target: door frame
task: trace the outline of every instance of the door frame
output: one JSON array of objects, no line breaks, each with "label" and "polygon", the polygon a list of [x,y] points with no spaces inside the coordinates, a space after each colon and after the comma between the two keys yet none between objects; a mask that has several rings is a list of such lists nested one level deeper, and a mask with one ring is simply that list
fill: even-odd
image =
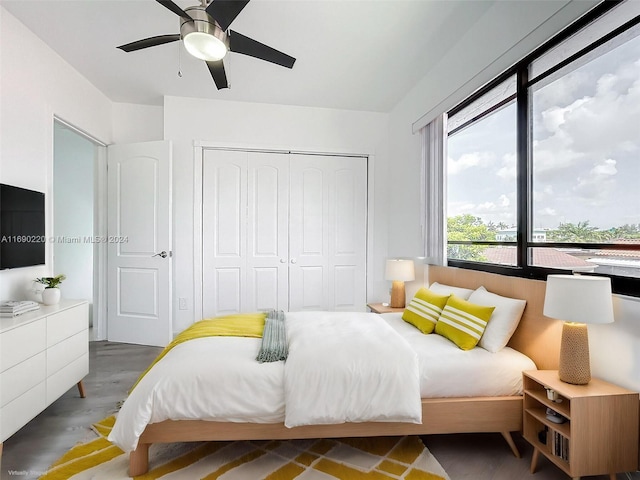
[{"label": "door frame", "polygon": [[[49,198],[53,199],[53,165],[54,159],[53,138],[53,129],[56,122],[62,125],[88,140],[96,146],[96,157],[94,161],[94,237],[106,237],[107,233],[107,144],[95,136],[51,111],[52,120],[51,125],[52,150],[51,165],[48,181],[49,186],[47,191]],[[107,334],[106,330],[107,326],[106,322],[107,308],[106,296],[107,288],[107,247],[105,243],[95,242],[93,250],[94,255],[93,262],[93,331],[89,341],[105,340]],[[53,250],[52,246],[47,259],[48,264],[54,263],[53,259]],[[50,210],[52,219],[55,214],[53,207],[53,200],[51,200]]]},{"label": "door frame", "polygon": [[202,319],[203,282],[202,253],[203,246],[202,237],[203,231],[202,216],[203,200],[202,196],[203,182],[203,151],[208,149],[217,150],[236,150],[258,152],[352,157],[365,157],[367,162],[367,220],[365,273],[366,277],[366,295],[373,290],[373,277],[367,273],[374,271],[373,254],[375,250],[374,239],[374,200],[375,154],[367,149],[357,150],[344,149],[294,148],[271,146],[260,146],[234,143],[193,141],[194,164],[193,229],[193,276],[194,282],[193,323]]}]

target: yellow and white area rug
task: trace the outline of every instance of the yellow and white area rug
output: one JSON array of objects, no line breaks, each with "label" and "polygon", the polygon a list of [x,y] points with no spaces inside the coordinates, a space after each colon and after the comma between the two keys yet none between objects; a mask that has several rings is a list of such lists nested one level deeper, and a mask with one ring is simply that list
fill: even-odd
[{"label": "yellow and white area rug", "polygon": [[[451,480],[418,436],[388,437],[274,441],[201,442],[152,445],[150,452],[150,469],[148,473],[135,479],[189,480],[194,479],[219,480],[330,480],[334,479],[369,480],[403,479],[408,480]],[[106,439],[115,419],[109,417],[93,426],[99,437],[93,441],[75,446],[53,465],[40,479],[45,480],[81,479],[104,480],[128,479],[128,456]]]}]

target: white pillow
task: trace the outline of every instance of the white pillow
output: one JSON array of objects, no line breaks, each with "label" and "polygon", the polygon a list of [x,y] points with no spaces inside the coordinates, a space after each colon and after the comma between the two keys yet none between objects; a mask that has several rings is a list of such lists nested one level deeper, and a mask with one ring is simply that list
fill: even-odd
[{"label": "white pillow", "polygon": [[429,288],[432,292],[441,295],[449,295],[454,294],[458,297],[464,300],[468,300],[470,296],[475,290],[458,287],[433,282]]},{"label": "white pillow", "polygon": [[469,301],[476,304],[496,307],[478,344],[481,347],[493,353],[497,352],[506,346],[511,337],[518,325],[526,305],[526,300],[510,298],[495,294],[488,291],[483,287],[480,287],[469,296]]}]

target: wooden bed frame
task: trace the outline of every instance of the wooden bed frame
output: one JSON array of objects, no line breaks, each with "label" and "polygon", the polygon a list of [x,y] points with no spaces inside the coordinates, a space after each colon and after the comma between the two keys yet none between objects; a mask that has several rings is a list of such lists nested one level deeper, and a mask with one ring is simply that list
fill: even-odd
[{"label": "wooden bed frame", "polygon": [[[245,440],[353,437],[438,434],[445,433],[501,432],[515,456],[520,455],[510,433],[522,430],[522,396],[507,396],[501,397],[440,398],[422,400],[422,424],[371,422],[367,423],[348,423],[336,425],[320,425],[286,428],[283,423],[273,424],[239,423],[204,421],[166,421],[148,425],[140,438],[137,449],[130,454],[129,475],[134,476],[144,474],[148,469],[148,452],[151,444],[190,441],[222,441]],[[536,364],[539,369],[557,369],[562,323],[543,316],[542,311],[544,300],[545,282],[448,267],[428,266],[429,284],[435,281],[444,284],[474,289],[482,285],[492,292],[508,297],[527,299],[527,305],[518,328],[509,342],[509,346],[529,356]]]}]

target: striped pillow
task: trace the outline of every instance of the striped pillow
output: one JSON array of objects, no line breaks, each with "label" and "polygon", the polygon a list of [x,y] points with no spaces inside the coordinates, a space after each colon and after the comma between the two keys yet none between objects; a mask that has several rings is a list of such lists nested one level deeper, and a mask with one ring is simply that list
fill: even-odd
[{"label": "striped pillow", "polygon": [[495,308],[492,306],[485,306],[474,304],[451,295],[448,300],[436,325],[435,333],[439,334],[455,343],[458,347],[464,350],[469,350],[475,347],[484,333],[488,322]]},{"label": "striped pillow", "polygon": [[429,334],[433,332],[437,322],[442,312],[443,307],[446,305],[449,295],[439,295],[426,288],[422,287],[416,294],[404,311],[402,318],[407,322],[413,325],[425,334]]}]

